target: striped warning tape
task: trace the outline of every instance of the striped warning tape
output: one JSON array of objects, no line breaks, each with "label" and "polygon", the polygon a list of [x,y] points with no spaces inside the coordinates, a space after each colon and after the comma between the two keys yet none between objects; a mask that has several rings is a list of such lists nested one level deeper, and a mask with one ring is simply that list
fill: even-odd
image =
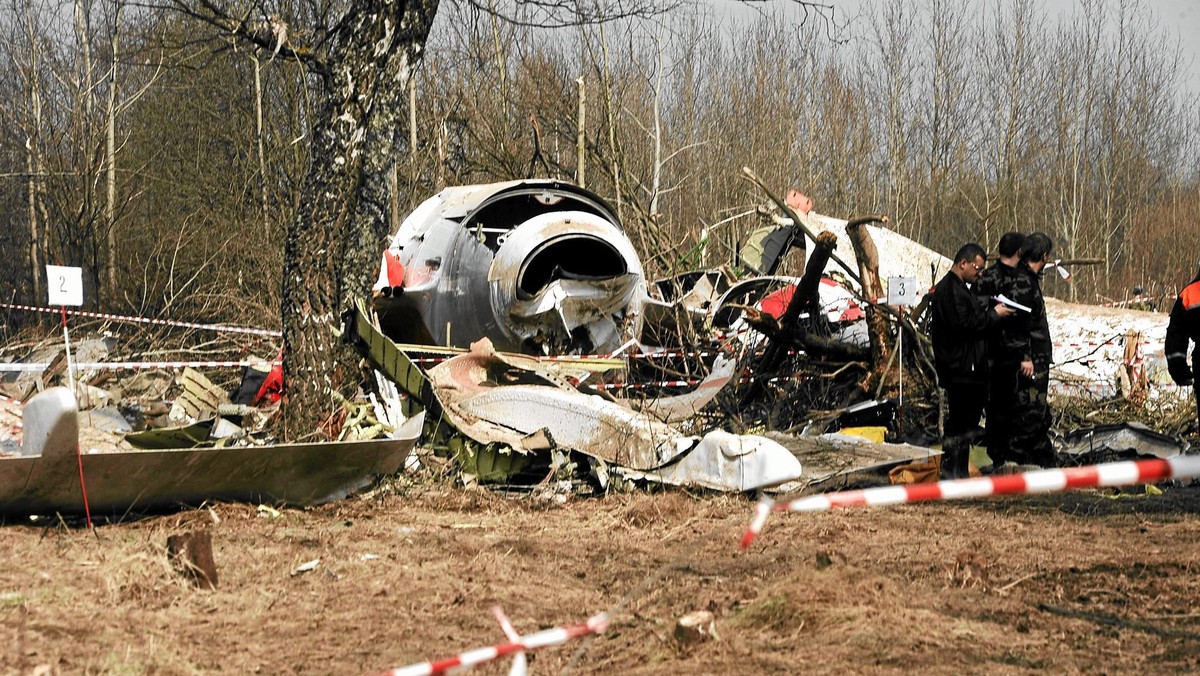
[{"label": "striped warning tape", "polygon": [[846,507],[895,505],[910,502],[965,499],[1005,494],[1029,494],[1054,492],[1077,488],[1131,485],[1200,476],[1200,455],[1180,455],[1169,458],[1127,461],[1060,469],[1049,469],[1017,474],[942,481],[938,482],[874,488],[810,496],[787,502],[775,502],[766,497],[756,505],[754,516],[741,541],[741,547],[746,548],[758,536],[771,512],[798,512],[821,511]]},{"label": "striped warning tape", "polygon": [[1121,307],[1134,304],[1143,303],[1156,303],[1160,300],[1167,302],[1174,301],[1178,296],[1174,294],[1158,298],[1142,295],[1124,300],[1097,304],[1102,307]]},{"label": "striped warning tape", "polygon": [[[635,390],[662,387],[686,387],[698,385],[705,381],[698,379],[679,380],[638,383],[597,383],[588,385],[591,389],[608,390]],[[740,384],[746,384],[757,381],[761,381],[771,383],[787,381],[795,381],[799,382],[809,380],[809,376],[797,375],[789,375],[787,376],[777,376],[765,379],[750,377],[744,377],[731,381]]]},{"label": "striped warning tape", "polygon": [[511,654],[564,644],[570,640],[592,634],[601,634],[607,629],[609,622],[606,614],[601,613],[590,618],[584,623],[571,626],[550,629],[530,634],[508,643],[467,651],[453,657],[415,664],[381,673],[390,676],[430,676],[436,674],[443,674],[449,671],[469,668]]},{"label": "striped warning tape", "polygon": [[[719,356],[723,353],[716,351],[666,351],[664,352],[632,353],[608,354],[562,355],[539,357],[539,359],[547,361],[570,361],[601,360],[627,358],[633,360],[643,359],[648,360],[670,358],[697,358],[701,359]],[[438,356],[409,358],[413,364],[436,364],[458,355],[449,354]],[[804,355],[804,351],[790,350],[785,354],[789,356]]]},{"label": "striped warning tape", "polygon": [[[1121,347],[1125,344],[1125,340],[1118,343],[1114,338],[1103,342],[1071,343],[1053,341],[1053,345],[1056,349],[1061,348],[1072,348],[1099,347],[1107,345],[1111,345],[1115,347]],[[1146,345],[1155,344],[1154,341],[1146,340],[1142,340],[1137,344]]]},{"label": "striped warning tape", "polygon": [[[281,361],[259,360],[234,360],[230,361],[174,361],[152,362],[78,362],[73,365],[76,370],[134,370],[150,368],[234,368],[259,366],[268,367],[281,364]],[[41,372],[47,369],[51,363],[0,363],[0,372]]]},{"label": "striped warning tape", "polygon": [[69,315],[125,322],[200,329],[274,337],[283,336],[281,331],[224,325],[218,325],[119,315],[95,312],[4,303],[0,303],[0,308],[59,314],[63,312]]}]

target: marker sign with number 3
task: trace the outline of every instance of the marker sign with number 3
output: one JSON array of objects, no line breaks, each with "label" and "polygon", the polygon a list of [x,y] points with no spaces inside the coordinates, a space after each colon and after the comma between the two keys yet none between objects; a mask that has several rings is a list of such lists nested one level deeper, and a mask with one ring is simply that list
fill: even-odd
[{"label": "marker sign with number 3", "polygon": [[913,306],[919,303],[923,294],[922,290],[918,287],[916,277],[891,277],[887,279],[888,285],[888,291],[887,304],[897,306]]},{"label": "marker sign with number 3", "polygon": [[78,267],[71,267],[47,265],[48,295],[49,304],[65,306],[81,306],[83,302],[82,269]]}]

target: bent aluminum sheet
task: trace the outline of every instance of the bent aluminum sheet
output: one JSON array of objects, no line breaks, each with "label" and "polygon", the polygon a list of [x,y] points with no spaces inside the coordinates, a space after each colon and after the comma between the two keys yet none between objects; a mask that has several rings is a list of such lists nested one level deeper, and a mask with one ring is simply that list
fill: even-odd
[{"label": "bent aluminum sheet", "polygon": [[609,468],[614,473],[628,479],[653,480],[672,485],[701,487],[718,490],[746,491],[773,488],[802,476],[802,463],[787,449],[765,437],[750,435],[737,435],[720,430],[715,430],[705,435],[694,448],[674,461],[652,471],[644,472],[616,466]]},{"label": "bent aluminum sheet", "polygon": [[1168,458],[1188,451],[1191,445],[1183,439],[1159,433],[1140,423],[1134,422],[1121,422],[1074,430],[1065,434],[1055,442],[1061,463],[1076,465],[1095,464],[1148,457]]},{"label": "bent aluminum sheet", "polygon": [[721,490],[751,490],[800,477],[801,465],[788,450],[767,438],[735,435],[720,431],[711,432],[702,439],[687,436],[647,414],[635,412],[616,402],[583,393],[557,381],[552,374],[519,368],[520,359],[506,354],[502,361],[486,338],[472,345],[472,351],[441,363],[428,372],[445,417],[463,434],[481,443],[503,443],[523,453],[541,450],[550,445],[574,450],[611,465],[625,477],[654,479],[680,485],[694,485]]},{"label": "bent aluminum sheet", "polygon": [[663,422],[676,423],[684,421],[696,415],[717,396],[732,378],[735,373],[737,364],[736,360],[719,355],[715,360],[710,373],[693,390],[679,395],[642,400],[630,399],[621,400],[630,408],[652,415]]},{"label": "bent aluminum sheet", "polygon": [[908,444],[878,443],[859,437],[836,433],[823,434],[814,436],[801,436],[770,432],[765,436],[785,447],[801,461],[805,471],[796,483],[780,487],[788,492],[802,494],[819,493],[858,487],[890,484],[888,473],[894,467],[914,462],[926,462],[941,454],[938,450]]},{"label": "bent aluminum sheet", "polygon": [[[303,506],[335,500],[369,484],[376,476],[397,471],[416,443],[423,421],[418,415],[391,439],[338,443],[314,443],[272,446],[86,454],[81,457],[90,510],[93,515],[120,515],[131,512],[200,504],[206,501],[242,501]],[[52,388],[34,398],[24,409],[26,432],[24,456],[0,459],[0,514],[82,513],[84,509],[77,456],[78,424],[75,402],[66,388]]]}]

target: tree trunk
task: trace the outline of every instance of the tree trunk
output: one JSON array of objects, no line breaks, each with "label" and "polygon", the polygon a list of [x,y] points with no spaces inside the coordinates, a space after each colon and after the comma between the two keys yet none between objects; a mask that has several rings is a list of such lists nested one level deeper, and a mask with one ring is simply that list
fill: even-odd
[{"label": "tree trunk", "polygon": [[270,241],[271,232],[269,211],[268,178],[265,154],[265,129],[264,120],[261,63],[257,53],[252,52],[250,57],[254,66],[255,121],[257,161],[259,166],[260,182],[261,217],[264,229],[264,241]]},{"label": "tree trunk", "polygon": [[116,216],[116,145],[115,141],[117,105],[117,63],[122,12],[124,4],[117,2],[111,39],[112,60],[109,73],[109,93],[106,110],[105,165],[105,184],[106,188],[105,209],[107,268],[106,284],[109,299],[118,298],[117,285],[117,259]]},{"label": "tree trunk", "polygon": [[283,436],[289,441],[332,438],[337,432],[338,395],[351,396],[358,383],[355,354],[340,344],[335,333],[340,314],[358,296],[369,293],[387,226],[386,166],[392,161],[396,118],[403,89],[421,55],[439,0],[411,0],[407,3],[371,0],[355,4],[332,38],[325,70],[321,74],[320,105],[313,126],[312,158],[301,201],[286,234],[282,316],[286,397],[283,412]]},{"label": "tree trunk", "polygon": [[[871,236],[865,227],[868,223],[879,220],[877,216],[849,220],[846,226],[846,231],[854,250],[858,262],[861,285],[864,298],[874,301],[885,297],[878,271],[878,252]],[[866,305],[865,311],[869,334],[872,360],[876,373],[881,373],[890,360],[894,347],[894,341],[884,311],[873,302]]]}]

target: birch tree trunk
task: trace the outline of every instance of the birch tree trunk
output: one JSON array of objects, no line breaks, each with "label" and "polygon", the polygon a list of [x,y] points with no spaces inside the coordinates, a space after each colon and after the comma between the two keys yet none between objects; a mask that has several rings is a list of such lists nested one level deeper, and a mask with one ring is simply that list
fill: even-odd
[{"label": "birch tree trunk", "polygon": [[116,126],[117,104],[117,70],[119,39],[123,3],[118,2],[116,6],[113,30],[111,36],[112,59],[109,74],[109,93],[106,109],[105,172],[106,193],[104,217],[106,228],[107,270],[107,289],[112,298],[117,296],[117,272],[116,203]]},{"label": "birch tree trunk", "polygon": [[286,398],[283,410],[283,433],[288,440],[333,437],[338,426],[324,424],[340,409],[339,396],[350,396],[357,386],[356,356],[338,343],[336,331],[340,314],[356,297],[369,292],[387,225],[386,174],[380,170],[392,161],[396,116],[411,70],[421,55],[439,0],[362,0],[351,7],[329,37],[328,55],[320,80],[320,105],[314,118],[312,160],[300,203],[285,238],[282,320]]},{"label": "birch tree trunk", "polygon": [[40,54],[34,20],[32,3],[27,8],[26,24],[30,51],[27,90],[29,105],[27,110],[28,122],[26,142],[27,200],[30,239],[29,258],[35,303],[45,298],[42,285],[43,243],[39,225],[39,217],[42,183],[42,164],[39,156],[42,134],[41,66]]}]

